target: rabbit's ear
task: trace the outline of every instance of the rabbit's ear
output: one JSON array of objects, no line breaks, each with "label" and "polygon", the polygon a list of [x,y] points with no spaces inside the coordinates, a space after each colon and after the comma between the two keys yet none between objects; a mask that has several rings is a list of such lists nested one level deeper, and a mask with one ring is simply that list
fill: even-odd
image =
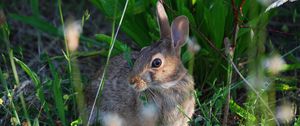
[{"label": "rabbit's ear", "polygon": [[171,33],[172,43],[174,47],[178,49],[179,48],[184,45],[189,34],[189,22],[187,17],[185,16],[181,16],[177,17],[172,23],[171,28]]},{"label": "rabbit's ear", "polygon": [[158,0],[157,5],[157,19],[159,24],[160,30],[160,37],[163,38],[169,38],[170,36],[170,26],[169,24],[167,15],[163,6],[162,3],[161,4],[159,0]]}]

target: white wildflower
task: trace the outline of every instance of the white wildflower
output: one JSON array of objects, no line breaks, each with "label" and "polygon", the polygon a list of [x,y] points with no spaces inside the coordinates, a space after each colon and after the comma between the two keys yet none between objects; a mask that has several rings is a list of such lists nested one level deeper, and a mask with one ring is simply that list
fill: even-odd
[{"label": "white wildflower", "polygon": [[274,55],[276,56],[273,56],[269,58],[266,59],[264,63],[265,68],[271,73],[274,74],[276,74],[282,71],[283,70],[284,70],[286,62],[285,64],[285,61],[278,55]]},{"label": "white wildflower", "polygon": [[82,31],[82,26],[81,28],[80,22],[69,22],[71,23],[67,23],[67,25],[66,25],[64,34],[67,41],[67,45],[69,50],[71,51],[75,51],[78,48],[79,44],[79,38]]},{"label": "white wildflower", "polygon": [[295,115],[295,108],[294,108],[292,103],[286,103],[282,105],[277,108],[276,114],[276,118],[282,123],[288,123],[294,119]]}]

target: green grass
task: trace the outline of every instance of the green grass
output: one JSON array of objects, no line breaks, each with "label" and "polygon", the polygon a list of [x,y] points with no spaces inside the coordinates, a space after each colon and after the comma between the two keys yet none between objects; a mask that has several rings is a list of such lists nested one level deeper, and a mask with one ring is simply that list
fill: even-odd
[{"label": "green grass", "polygon": [[[4,2],[0,4],[0,11],[4,9],[5,20],[0,12],[0,42],[0,50],[1,56],[0,63],[0,99],[6,101],[0,105],[0,125],[19,125],[23,124],[34,125],[88,125],[89,115],[85,111],[84,95],[83,91],[92,74],[81,72],[82,62],[86,59],[96,57],[107,58],[104,62],[93,61],[104,66],[105,72],[111,57],[125,52],[127,60],[133,47],[141,48],[155,42],[159,37],[158,25],[156,21],[155,7],[157,0],[92,0],[88,2],[68,3],[60,0],[44,3],[37,0],[32,0],[28,3],[13,1],[11,5]],[[186,1],[180,0],[164,0],[164,4],[170,20],[180,15],[186,15],[190,22],[190,33],[191,41],[201,46],[201,50],[193,52],[186,45],[182,52],[182,60],[189,72],[194,75],[195,83],[196,111],[189,124],[197,126],[204,125],[220,125],[224,124],[235,125],[279,125],[276,116],[277,107],[286,102],[294,102],[299,111],[299,100],[293,94],[300,90],[298,73],[300,66],[299,55],[299,40],[300,32],[294,32],[292,27],[284,26],[286,22],[281,22],[282,29],[292,33],[286,40],[280,40],[281,43],[288,43],[293,40],[298,42],[295,47],[288,46],[283,49],[278,48],[277,36],[269,36],[269,29],[281,29],[274,26],[269,26],[273,18],[280,17],[282,13],[293,17],[294,23],[299,22],[299,8],[295,7],[293,11],[282,12],[278,7],[265,12],[266,7],[256,1],[242,0],[233,1],[229,0],[217,0],[213,1],[197,0]],[[81,47],[75,51],[70,51],[67,45],[67,41],[64,31],[66,23],[65,19],[74,7],[80,10],[80,14],[74,14],[79,19],[84,31],[79,38]],[[47,50],[37,54],[39,66],[29,65],[32,59],[28,59],[26,52],[35,52],[34,45],[27,44],[33,41],[38,41],[40,46],[54,39],[60,42],[55,49],[58,53],[53,53]],[[280,55],[286,61],[281,72],[277,74],[273,74],[265,67],[264,63],[273,56]],[[110,35],[101,33],[89,24],[99,24],[97,18],[100,14],[105,16],[105,22],[111,22]],[[31,96],[36,96],[39,108],[27,100],[28,94],[17,91],[25,80],[30,80],[34,88],[29,90]],[[48,5],[54,5],[49,15],[56,15],[55,19],[48,20],[42,7]],[[285,125],[299,125],[299,112]],[[22,6],[30,10],[30,14],[14,11],[14,6]],[[126,42],[118,37],[119,29],[133,42]],[[27,29],[20,29],[24,25],[29,27],[27,36],[22,39],[18,38],[20,30],[27,34]],[[97,95],[101,95],[105,73],[103,74]],[[19,45],[17,41],[27,43]]]}]

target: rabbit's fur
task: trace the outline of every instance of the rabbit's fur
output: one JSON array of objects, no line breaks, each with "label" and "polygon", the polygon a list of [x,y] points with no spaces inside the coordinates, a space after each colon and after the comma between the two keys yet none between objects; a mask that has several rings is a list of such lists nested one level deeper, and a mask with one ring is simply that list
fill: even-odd
[{"label": "rabbit's fur", "polygon": [[[183,66],[180,59],[180,49],[185,43],[189,30],[188,19],[184,16],[180,16],[175,19],[170,27],[166,13],[161,3],[157,1],[157,9],[158,21],[160,26],[161,38],[159,41],[143,49],[139,52],[132,52],[131,55],[132,59],[135,60],[133,68],[130,68],[126,60],[121,56],[116,56],[110,60],[110,64],[107,70],[107,76],[99,103],[95,107],[92,118],[92,122],[99,121],[106,126],[120,125],[125,126],[143,126],[141,125],[152,126],[156,125],[163,126],[188,126],[188,118],[191,118],[193,114],[195,101],[193,96],[194,90],[194,82],[192,77]],[[93,81],[86,89],[87,97],[87,101],[89,112],[92,107],[94,97],[97,91],[101,75],[97,80]],[[141,95],[147,97],[147,103],[140,99]],[[102,73],[101,69],[100,76]]]}]

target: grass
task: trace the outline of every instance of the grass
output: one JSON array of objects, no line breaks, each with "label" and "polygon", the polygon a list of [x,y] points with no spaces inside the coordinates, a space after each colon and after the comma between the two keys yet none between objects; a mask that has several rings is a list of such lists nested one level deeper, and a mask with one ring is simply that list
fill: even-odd
[{"label": "grass", "polygon": [[[116,38],[118,34],[120,27],[122,23],[123,18],[127,8],[128,2],[128,0],[127,0],[125,5],[124,8],[121,19],[120,20],[119,24],[117,28],[116,33],[114,33],[115,26],[115,22],[113,22],[112,33],[112,35],[111,35],[113,39],[111,39],[110,44],[110,46],[107,58],[106,63],[104,67],[103,73],[101,77],[101,80],[99,84],[95,98],[95,99],[92,106],[91,113],[89,115],[87,125],[91,124],[90,123],[91,118],[94,111],[95,106],[97,102],[98,97],[100,96],[102,95],[100,95],[103,89],[104,85],[104,81],[106,73],[108,67],[111,54],[115,44]],[[115,9],[114,12],[117,12]]]},{"label": "grass", "polygon": [[[121,53],[125,53],[128,59],[131,50],[139,49],[150,44],[159,38],[159,33],[154,12],[156,0],[103,0],[93,0],[89,2],[69,3],[59,0],[45,3],[38,0],[32,0],[28,3],[24,1],[0,2],[0,26],[1,30],[0,41],[4,44],[0,44],[0,83],[0,110],[0,125],[84,125],[88,124],[89,116],[85,111],[83,88],[91,81],[96,70],[102,65],[106,71],[110,58]],[[297,23],[300,19],[299,12],[299,2],[287,3],[281,7],[275,8],[265,12],[266,7],[256,1],[239,0],[211,1],[198,0],[186,1],[164,0],[164,4],[170,20],[179,15],[185,15],[189,18],[191,30],[190,35],[191,46],[183,47],[182,60],[188,70],[194,77],[196,84],[195,88],[196,106],[194,117],[190,120],[190,124],[195,126],[206,125],[299,125],[299,112],[291,113],[291,119],[278,118],[278,114],[281,106],[287,103],[295,105],[295,109],[299,111],[300,101],[297,93],[300,89],[298,76],[300,67],[299,54],[299,38],[300,34]],[[74,50],[70,50],[65,32],[68,23],[64,19],[74,10],[73,16],[79,19],[83,32],[78,37],[80,46]],[[286,63],[278,65],[281,70],[275,72],[271,65],[265,63],[272,60],[276,55]],[[97,95],[101,95],[101,89],[105,75],[103,74]],[[52,40],[56,47],[45,48]],[[33,89],[23,83],[28,80],[32,83]],[[109,27],[101,29],[100,24],[108,25]],[[295,47],[287,45],[295,40]],[[200,50],[192,48],[198,45],[202,46]],[[98,15],[105,16],[105,20],[99,21],[102,17]],[[25,9],[19,12],[17,8]],[[43,51],[37,53],[37,48]],[[111,21],[113,24],[104,24]],[[129,37],[132,41],[124,39]],[[102,30],[107,33],[98,32]],[[293,17],[290,21],[288,17]]]}]

